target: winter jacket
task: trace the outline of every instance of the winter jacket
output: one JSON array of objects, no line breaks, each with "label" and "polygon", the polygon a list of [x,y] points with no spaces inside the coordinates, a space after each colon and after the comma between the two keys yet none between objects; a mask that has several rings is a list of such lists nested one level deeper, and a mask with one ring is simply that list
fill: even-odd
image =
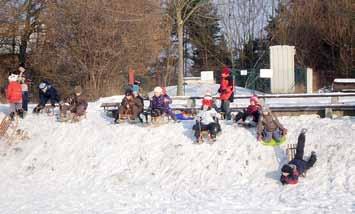
[{"label": "winter jacket", "polygon": [[268,115],[265,115],[261,114],[258,123],[257,128],[257,132],[258,136],[261,136],[262,132],[265,130],[269,132],[273,132],[277,130],[278,128],[282,130],[284,130],[284,128],[276,116],[274,116],[270,111]]},{"label": "winter jacket", "polygon": [[8,85],[6,92],[6,96],[9,103],[22,103],[22,88],[20,83],[16,82],[10,82]]},{"label": "winter jacket", "polygon": [[151,104],[151,108],[152,110],[157,109],[161,110],[165,112],[170,111],[170,105],[172,102],[171,98],[167,95],[160,95],[159,97],[155,96],[153,96]]},{"label": "winter jacket", "polygon": [[39,95],[40,103],[39,105],[43,107],[44,107],[48,100],[50,101],[52,105],[55,105],[55,103],[59,103],[60,99],[56,89],[50,85],[48,85],[47,88],[46,92],[43,92],[40,88],[39,91]]},{"label": "winter jacket", "polygon": [[220,95],[220,99],[225,101],[228,100],[232,102],[233,102],[234,90],[232,77],[230,76],[226,78],[222,78],[221,81],[219,91]]},{"label": "winter jacket", "polygon": [[[138,115],[139,113],[143,111],[143,104],[140,98],[138,97],[134,97],[130,100],[129,101],[126,97],[122,99],[120,111],[121,113],[126,110],[132,110],[132,112],[134,115]],[[128,104],[128,109],[127,107]]]},{"label": "winter jacket", "polygon": [[203,125],[207,125],[215,122],[215,118],[216,118],[220,119],[221,117],[219,113],[213,108],[209,108],[208,110],[203,110],[198,113],[196,117],[196,120],[200,120]]},{"label": "winter jacket", "polygon": [[[78,97],[75,93],[65,99],[65,102],[68,106],[69,104],[69,110],[73,113],[77,113],[81,115],[85,113],[86,110],[88,106],[88,102],[86,100],[83,95],[79,95]],[[78,111],[79,109],[80,111],[79,113]],[[84,112],[80,112],[82,111],[84,111]]]},{"label": "winter jacket", "polygon": [[249,105],[246,110],[247,115],[251,115],[258,111],[260,111],[262,107],[261,106],[260,104],[257,104],[253,105]]}]

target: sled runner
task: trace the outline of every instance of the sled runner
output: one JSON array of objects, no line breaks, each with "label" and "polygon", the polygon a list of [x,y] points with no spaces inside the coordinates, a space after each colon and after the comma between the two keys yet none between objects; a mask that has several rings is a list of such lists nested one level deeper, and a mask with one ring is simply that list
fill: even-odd
[{"label": "sled runner", "polygon": [[198,144],[203,144],[205,142],[209,142],[207,143],[214,144],[212,143],[216,142],[216,137],[212,137],[210,133],[206,130],[207,131],[201,131],[199,139],[197,139],[195,143]]},{"label": "sled runner", "polygon": [[295,144],[287,144],[286,152],[288,161],[290,161],[294,159],[295,157],[297,145]]}]

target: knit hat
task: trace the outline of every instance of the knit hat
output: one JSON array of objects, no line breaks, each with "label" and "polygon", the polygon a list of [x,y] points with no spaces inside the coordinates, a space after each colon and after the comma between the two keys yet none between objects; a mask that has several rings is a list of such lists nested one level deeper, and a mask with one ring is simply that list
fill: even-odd
[{"label": "knit hat", "polygon": [[213,100],[211,99],[203,99],[202,102],[202,106],[205,106],[212,107],[213,103]]},{"label": "knit hat", "polygon": [[160,87],[158,86],[154,88],[154,93],[162,93],[163,89]]},{"label": "knit hat", "polygon": [[11,74],[8,78],[9,81],[12,82],[19,80],[18,79],[18,75],[14,74]]},{"label": "knit hat", "polygon": [[254,101],[252,102],[259,103],[259,99],[258,99],[257,95],[253,95],[252,97],[251,95],[250,102]]},{"label": "knit hat", "polygon": [[132,88],[131,90],[130,88],[125,91],[125,96],[132,96],[133,94]]},{"label": "knit hat", "polygon": [[222,71],[221,76],[229,76],[231,72],[231,71],[228,67],[224,67]]}]

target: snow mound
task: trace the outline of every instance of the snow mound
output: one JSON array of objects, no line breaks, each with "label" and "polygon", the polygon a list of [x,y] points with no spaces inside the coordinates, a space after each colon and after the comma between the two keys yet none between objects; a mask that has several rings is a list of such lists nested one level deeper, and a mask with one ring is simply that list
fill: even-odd
[{"label": "snow mound", "polygon": [[321,119],[316,116],[282,117],[281,121],[289,130],[288,143],[296,143],[297,135],[301,128],[308,128],[305,156],[308,157],[312,150],[317,151],[318,161],[297,186],[282,186],[279,182],[280,167],[286,162],[285,145],[275,148],[265,147],[255,141],[255,130],[248,130],[222,122],[223,131],[215,144],[193,145],[192,121],[187,121],[177,124],[168,124],[158,127],[145,127],[130,124],[112,125],[112,120],[106,117],[99,107],[101,101],[90,103],[86,120],[74,124],[58,123],[53,116],[29,114],[19,125],[31,134],[31,139],[10,147],[0,141],[0,213],[154,213],[315,213],[355,213],[355,133],[351,128],[355,123],[355,118],[347,117],[335,120]]}]

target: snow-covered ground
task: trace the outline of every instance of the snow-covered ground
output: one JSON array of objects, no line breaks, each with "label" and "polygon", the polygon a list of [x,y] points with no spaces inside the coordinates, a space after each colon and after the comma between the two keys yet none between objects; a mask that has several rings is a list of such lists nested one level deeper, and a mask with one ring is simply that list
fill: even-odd
[{"label": "snow-covered ground", "polygon": [[[89,105],[87,119],[75,124],[58,123],[53,116],[29,114],[19,125],[30,134],[31,139],[11,146],[0,141],[0,213],[18,214],[40,213],[99,214],[130,213],[232,213],[355,213],[355,118],[349,117],[334,120],[321,119],[316,116],[282,117],[281,122],[289,129],[288,143],[296,143],[297,135],[301,128],[309,128],[305,152],[307,158],[313,149],[318,153],[318,161],[297,186],[282,186],[279,182],[280,167],[286,162],[285,145],[275,148],[260,145],[255,139],[255,131],[248,130],[222,122],[223,131],[215,144],[193,145],[192,121],[168,124],[157,127],[145,127],[131,124],[111,125],[112,119],[106,117],[100,108],[100,103],[113,98],[105,98]],[[0,110],[5,112],[5,106],[1,105]]]}]

